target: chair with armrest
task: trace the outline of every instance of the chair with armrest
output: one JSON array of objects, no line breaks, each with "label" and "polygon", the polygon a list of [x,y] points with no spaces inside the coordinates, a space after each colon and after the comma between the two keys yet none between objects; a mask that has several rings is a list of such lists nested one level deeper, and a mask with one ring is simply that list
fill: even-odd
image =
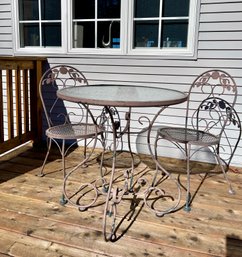
[{"label": "chair with armrest", "polygon": [[[82,162],[83,166],[87,162],[91,154],[87,155],[86,150],[87,144],[92,143],[92,152],[94,149],[99,135],[102,135],[103,131],[103,127],[98,125],[95,119],[89,111],[85,107],[80,104],[66,102],[61,99],[57,98],[56,93],[57,90],[63,88],[68,87],[88,85],[87,80],[83,74],[74,67],[66,65],[58,65],[48,69],[43,75],[39,83],[39,92],[47,124],[47,128],[45,132],[47,139],[48,149],[41,169],[38,176],[44,176],[44,168],[50,152],[53,141],[57,146],[61,154],[62,160],[63,177],[66,177],[66,171],[65,158],[70,148],[82,140],[84,141],[84,158]],[[61,199],[61,203],[65,203],[64,194]],[[88,138],[91,140],[87,143]]]},{"label": "chair with armrest", "polygon": [[[155,144],[155,153],[157,159],[157,149],[159,140],[167,140],[177,147],[184,154],[186,161],[187,185],[186,203],[184,208],[187,212],[191,210],[190,203],[191,205],[190,181],[191,167],[190,165],[191,159],[195,157],[198,152],[204,151],[209,154],[213,154],[217,164],[215,170],[219,167],[223,173],[226,180],[229,186],[229,193],[233,194],[234,191],[228,178],[227,173],[228,169],[237,147],[241,136],[241,125],[239,117],[234,108],[237,96],[237,87],[233,79],[228,73],[220,70],[210,70],[200,75],[193,83],[189,90],[186,110],[185,127],[163,127],[158,129]],[[233,133],[232,138],[228,135],[229,131]]]}]

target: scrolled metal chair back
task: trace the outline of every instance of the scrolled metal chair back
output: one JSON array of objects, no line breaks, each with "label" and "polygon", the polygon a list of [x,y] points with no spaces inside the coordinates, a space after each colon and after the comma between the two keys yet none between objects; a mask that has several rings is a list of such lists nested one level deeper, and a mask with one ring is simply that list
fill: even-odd
[{"label": "scrolled metal chair back", "polygon": [[[81,122],[84,116],[84,112],[83,108],[78,105],[78,117],[75,113],[75,109],[73,105],[77,105],[72,103],[65,103],[60,99],[57,98],[56,93],[57,90],[63,88],[68,87],[88,85],[88,81],[82,72],[71,66],[67,65],[58,65],[48,69],[43,75],[40,81],[39,86],[39,91],[40,97],[44,111],[48,126],[49,127],[54,125],[61,124],[68,122],[72,119],[76,121],[76,123]],[[83,110],[82,114],[80,110]]]},{"label": "scrolled metal chair back", "polygon": [[237,86],[234,80],[227,72],[219,70],[210,70],[203,73],[195,79],[190,88],[188,92],[188,98],[186,112],[186,127],[191,126],[191,118],[194,118],[194,111],[196,111],[201,102],[205,99],[212,97],[218,97],[222,98],[228,102],[232,107],[235,105],[237,98]]},{"label": "scrolled metal chair back", "polygon": [[232,100],[228,101],[228,102],[233,105],[236,101],[237,95],[237,88],[236,84],[234,80],[227,72],[220,70],[211,70],[203,73],[195,79],[190,89],[189,94],[194,93],[200,93],[208,96],[204,97],[204,98],[213,97],[221,97],[222,95],[226,95]]},{"label": "scrolled metal chair back", "polygon": [[216,151],[220,153],[220,157],[228,168],[230,163],[238,144],[241,137],[241,124],[240,119],[237,113],[232,105],[225,100],[221,98],[217,97],[210,97],[202,101],[198,108],[194,113],[194,117],[192,119],[192,124],[193,128],[197,130],[202,131],[216,135],[218,139],[219,143]]}]

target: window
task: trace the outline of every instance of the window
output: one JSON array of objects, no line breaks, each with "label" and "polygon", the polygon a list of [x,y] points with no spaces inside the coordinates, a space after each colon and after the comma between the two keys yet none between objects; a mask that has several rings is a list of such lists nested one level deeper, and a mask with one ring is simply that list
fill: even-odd
[{"label": "window", "polygon": [[72,29],[73,33],[72,48],[107,48],[105,47],[113,48],[120,48],[120,8],[120,4],[121,0],[97,0],[99,1],[91,0],[87,0],[83,1],[77,0],[73,0],[72,13],[73,11]]},{"label": "window", "polygon": [[189,19],[189,0],[163,0],[163,2],[159,0],[135,0],[134,9],[134,34],[133,47],[156,47],[161,48],[166,47],[187,47],[187,42]]},{"label": "window", "polygon": [[29,47],[61,47],[62,42],[61,41],[61,29],[61,0],[50,0],[52,1],[44,0],[19,0],[19,20],[20,48]]},{"label": "window", "polygon": [[89,54],[93,53],[141,55],[176,56],[190,56],[194,55],[196,30],[196,16],[198,8],[198,0],[86,0],[72,0],[68,1],[64,0],[16,0],[16,25],[18,37],[16,37],[16,52],[22,52],[35,51],[39,53],[56,53],[60,52],[70,54],[85,53]]}]

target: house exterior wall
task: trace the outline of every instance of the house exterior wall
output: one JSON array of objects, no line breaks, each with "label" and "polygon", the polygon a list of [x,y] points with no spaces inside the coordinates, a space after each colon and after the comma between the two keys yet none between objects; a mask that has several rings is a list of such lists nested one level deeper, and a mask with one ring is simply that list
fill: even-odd
[{"label": "house exterior wall", "polygon": [[12,41],[13,43],[12,36],[12,25],[11,0],[1,0],[0,3],[0,55],[3,56],[13,55],[13,46]]},{"label": "house exterior wall", "polygon": [[[166,87],[183,91],[187,91],[194,79],[203,72],[209,69],[221,69],[227,71],[235,80],[238,86],[238,97],[236,107],[242,121],[242,15],[242,1],[230,0],[201,0],[200,15],[198,18],[199,22],[197,59],[167,59],[160,57],[124,56],[90,55],[70,55],[50,57],[48,59],[50,66],[62,63],[72,65],[76,67],[82,71],[88,79],[90,84],[103,83],[115,83],[145,85],[160,87]],[[10,0],[1,0],[0,7],[0,55],[12,55],[11,8]],[[157,122],[161,124],[180,125],[184,122],[184,110],[185,104],[170,107]],[[137,122],[138,116],[145,114],[152,118],[152,115],[157,109],[135,109],[132,118],[135,121],[133,127],[143,128]],[[234,158],[232,164],[238,166],[242,166],[242,162],[240,160],[242,156],[242,142],[240,141],[238,149]],[[144,150],[143,140],[137,147],[136,137],[132,137],[133,146]]]}]

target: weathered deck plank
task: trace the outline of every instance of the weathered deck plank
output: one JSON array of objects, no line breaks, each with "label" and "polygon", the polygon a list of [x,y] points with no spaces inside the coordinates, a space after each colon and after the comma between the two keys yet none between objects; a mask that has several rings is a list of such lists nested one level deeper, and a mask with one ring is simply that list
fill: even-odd
[{"label": "weathered deck plank", "polygon": [[[7,162],[0,163],[0,197],[1,201],[0,210],[0,256],[22,256],[26,257],[39,256],[64,256],[69,257],[74,256],[174,256],[193,256],[197,257],[214,256],[224,256],[233,257],[242,256],[242,201],[241,186],[242,178],[240,173],[229,173],[237,194],[232,196],[228,194],[226,185],[221,174],[212,177],[206,178],[200,188],[201,179],[198,174],[193,176],[192,191],[193,193],[198,189],[194,199],[191,213],[186,213],[182,209],[160,218],[156,217],[148,208],[143,206],[141,200],[130,221],[125,218],[120,228],[121,232],[127,229],[121,238],[114,243],[108,243],[103,240],[102,227],[103,205],[91,208],[84,212],[80,212],[75,208],[68,205],[64,206],[59,205],[59,199],[62,188],[62,174],[59,170],[61,166],[60,160],[54,154],[46,167],[47,175],[41,178],[37,176],[44,154],[40,154],[30,151]],[[80,172],[82,179],[92,179],[99,171],[98,166],[93,162],[90,166],[77,173],[72,182],[74,187],[78,182]],[[120,220],[130,209],[130,200],[126,200],[117,208]],[[78,150],[67,159],[70,167],[77,163],[79,156]],[[181,174],[181,181],[185,184],[185,176]],[[171,191],[175,188],[172,183],[168,184]],[[146,167],[141,163],[139,168],[142,170]],[[183,191],[183,199],[185,196],[185,191]]]}]

